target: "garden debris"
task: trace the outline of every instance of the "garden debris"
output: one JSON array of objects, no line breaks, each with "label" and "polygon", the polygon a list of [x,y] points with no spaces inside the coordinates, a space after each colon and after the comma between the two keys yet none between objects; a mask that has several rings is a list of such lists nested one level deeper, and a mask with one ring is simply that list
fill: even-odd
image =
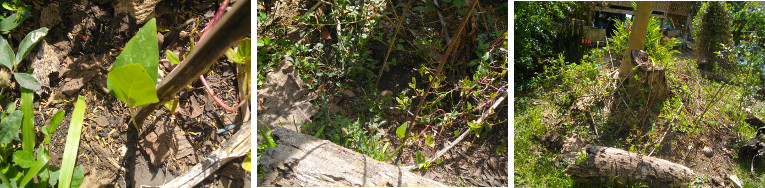
[{"label": "garden debris", "polygon": [[95,121],[98,126],[103,127],[107,127],[105,126],[109,125],[109,122],[107,118],[103,116],[99,116],[99,117],[92,118],[91,120]]},{"label": "garden debris", "polygon": [[61,15],[59,11],[59,3],[55,2],[51,3],[47,6],[41,11],[40,21],[40,27],[46,27],[50,29],[52,29],[54,26],[59,24],[62,20]]},{"label": "garden debris", "polygon": [[542,140],[542,143],[544,147],[548,151],[552,152],[556,152],[560,151],[563,145],[563,140],[561,136],[558,132],[554,131],[548,131]]},{"label": "garden debris", "polygon": [[191,101],[191,105],[192,111],[190,116],[191,118],[195,118],[197,117],[203,113],[203,108],[202,110],[199,104],[198,99],[198,98],[194,96],[191,96],[189,99],[190,103]]},{"label": "garden debris", "polygon": [[294,131],[306,121],[310,121],[310,117],[317,112],[309,102],[317,98],[317,94],[307,89],[300,87],[300,79],[297,75],[295,68],[290,61],[284,60],[275,72],[269,73],[257,93],[257,98],[263,100],[262,110],[257,113],[259,122],[271,127],[280,126],[285,127]]},{"label": "garden debris", "polygon": [[149,156],[151,164],[156,167],[161,166],[173,155],[176,159],[180,159],[193,153],[193,149],[187,138],[183,135],[184,131],[177,126],[173,126],[172,131],[159,127],[153,130],[155,131],[148,134],[145,139],[140,142],[141,146]]},{"label": "garden debris", "polygon": [[756,136],[750,139],[740,148],[739,155],[739,159],[746,161],[751,161],[751,171],[754,171],[752,167],[756,166],[762,162],[762,157],[765,156],[765,127],[760,127],[757,131]]},{"label": "garden debris", "polygon": [[[62,61],[67,52],[64,52],[56,47],[48,43],[47,39],[42,39],[40,43],[40,47],[35,56],[30,56],[32,59],[31,67],[33,68],[33,75],[35,78],[43,88],[49,88],[50,84],[49,75],[53,74],[58,72]],[[54,74],[57,76],[59,74]]]},{"label": "garden debris", "polygon": [[343,94],[348,97],[354,97],[356,96],[353,91],[349,90],[350,89],[346,89],[342,91]]},{"label": "garden debris", "polygon": [[232,160],[243,156],[251,151],[251,124],[249,121],[244,123],[238,132],[231,137],[205,159],[196,165],[179,177],[163,185],[162,187],[192,187],[203,180],[224,165]]},{"label": "garden debris", "polygon": [[765,127],[765,122],[763,122],[762,118],[759,117],[750,112],[750,110],[748,109],[746,109],[747,113],[746,118],[743,120],[747,123],[751,125],[755,128]]},{"label": "garden debris", "polygon": [[729,178],[734,186],[736,188],[742,188],[743,186],[743,185],[740,179],[735,175],[731,175],[730,177],[729,175]]},{"label": "garden debris", "polygon": [[93,62],[99,62],[95,58],[79,57],[81,58],[76,58],[70,61],[66,61],[70,59],[67,58],[60,74],[64,74],[62,76],[65,82],[61,88],[62,92],[69,96],[73,96],[79,92],[81,88],[85,86],[85,83],[89,83],[91,79],[97,78],[99,80],[105,80],[106,78],[101,79],[102,75],[99,74],[100,70],[100,65]]},{"label": "garden debris", "polygon": [[114,14],[116,18],[119,13],[127,13],[137,19],[137,24],[142,24],[152,18],[156,17],[155,12],[155,6],[162,0],[122,0],[118,1],[114,8]]}]

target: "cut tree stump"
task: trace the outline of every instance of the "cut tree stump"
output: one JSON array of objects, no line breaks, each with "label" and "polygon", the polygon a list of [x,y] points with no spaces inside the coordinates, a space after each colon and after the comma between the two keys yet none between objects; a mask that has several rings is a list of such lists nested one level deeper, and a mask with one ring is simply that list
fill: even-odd
[{"label": "cut tree stump", "polygon": [[[271,128],[273,137],[277,144],[277,148],[267,148],[259,162],[265,172],[264,179],[258,179],[258,186],[321,187],[355,187],[359,186],[370,187],[392,186],[401,187],[417,187],[432,186],[445,187],[446,185],[437,182],[406,171],[394,165],[374,160],[367,156],[335,144],[329,141],[302,134],[280,127]],[[259,124],[260,129],[266,129],[263,125]]]},{"label": "cut tree stump", "polygon": [[584,160],[571,165],[564,170],[564,173],[570,175],[573,180],[585,183],[601,183],[613,186],[626,186],[638,184],[646,185],[650,187],[687,187],[694,176],[693,171],[685,166],[661,159],[630,152],[615,148],[596,146],[585,146],[586,155]]},{"label": "cut tree stump", "polygon": [[641,96],[651,104],[651,107],[657,106],[670,97],[671,93],[666,77],[666,70],[662,67],[655,65],[653,61],[649,57],[647,53],[641,50],[632,50],[631,58],[632,64],[636,64],[636,69],[631,73],[638,76],[636,80],[634,76],[629,77],[627,82],[628,84],[627,88],[630,96]]}]

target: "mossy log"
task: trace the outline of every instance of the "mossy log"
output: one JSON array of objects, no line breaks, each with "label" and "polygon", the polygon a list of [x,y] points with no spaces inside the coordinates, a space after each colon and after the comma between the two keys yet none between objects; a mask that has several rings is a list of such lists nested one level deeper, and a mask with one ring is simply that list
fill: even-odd
[{"label": "mossy log", "polygon": [[614,148],[597,146],[587,146],[584,150],[587,155],[577,157],[579,161],[571,165],[564,170],[564,173],[570,175],[573,180],[585,183],[601,183],[613,186],[626,186],[639,184],[651,187],[687,187],[694,176],[693,171],[685,166],[661,159],[630,152],[623,150]]},{"label": "mossy log", "polygon": [[[366,187],[390,187],[394,186],[421,187],[445,187],[445,185],[409,172],[397,166],[375,160],[367,156],[335,144],[329,141],[298,133],[282,127],[271,127],[273,137],[277,144],[277,148],[267,148],[260,160],[261,169],[266,171],[263,179],[258,179],[258,186],[321,187],[355,187],[359,186]],[[264,125],[260,124],[261,129],[265,129]]]}]

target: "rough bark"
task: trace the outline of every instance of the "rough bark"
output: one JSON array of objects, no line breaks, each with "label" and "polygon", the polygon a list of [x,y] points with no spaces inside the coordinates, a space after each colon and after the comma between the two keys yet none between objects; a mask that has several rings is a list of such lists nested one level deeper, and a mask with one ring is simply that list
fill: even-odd
[{"label": "rough bark", "polygon": [[430,186],[444,187],[445,185],[409,172],[391,164],[377,161],[369,157],[325,140],[302,134],[280,127],[271,128],[273,137],[278,144],[278,148],[268,148],[260,160],[261,168],[266,171],[263,179],[258,179],[258,186],[323,187],[333,187],[337,186],[348,187],[362,186],[367,187],[413,186],[417,187]]},{"label": "rough bark", "polygon": [[652,187],[687,187],[694,176],[693,171],[685,166],[661,159],[642,155],[625,151],[620,149],[597,146],[586,146],[584,160],[574,164],[565,169],[564,173],[570,175],[573,180],[586,183],[602,183],[614,186],[620,186],[640,184]]},{"label": "rough bark", "polygon": [[663,67],[657,66],[649,58],[646,52],[639,50],[632,50],[631,60],[637,67],[633,72],[637,77],[630,76],[628,79],[627,86],[630,96],[641,96],[651,105],[647,107],[654,107],[659,105],[669,98],[671,93],[666,77],[666,71]]},{"label": "rough bark", "polygon": [[634,21],[631,27],[631,33],[628,40],[628,46],[624,53],[624,57],[621,64],[619,68],[619,75],[622,77],[627,76],[631,72],[631,68],[636,65],[630,64],[631,49],[638,49],[642,50],[644,45],[650,13],[651,12],[650,8],[652,7],[654,2],[644,1],[638,1],[637,4],[637,8],[636,12],[634,16]]}]

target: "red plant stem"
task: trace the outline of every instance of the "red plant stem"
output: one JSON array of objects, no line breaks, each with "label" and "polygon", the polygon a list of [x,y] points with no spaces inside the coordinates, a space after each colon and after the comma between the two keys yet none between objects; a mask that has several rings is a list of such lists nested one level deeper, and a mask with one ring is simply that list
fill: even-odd
[{"label": "red plant stem", "polygon": [[200,75],[199,79],[203,84],[206,90],[213,98],[218,104],[226,110],[231,112],[235,111],[244,104],[245,104],[246,100],[244,100],[234,107],[231,107],[222,102],[213,92],[212,90],[206,81],[203,75]]},{"label": "red plant stem", "polygon": [[[208,94],[212,96],[216,103],[227,111],[232,112],[236,111],[240,107],[244,104],[246,100],[242,100],[236,107],[231,107],[227,105],[221,100],[217,96],[214,92],[209,86],[203,74],[198,77],[203,84]],[[212,20],[208,24],[203,30],[202,34],[198,40],[199,41],[205,37],[209,29],[210,29],[219,21],[229,4],[229,0],[224,0],[221,4]]]}]

